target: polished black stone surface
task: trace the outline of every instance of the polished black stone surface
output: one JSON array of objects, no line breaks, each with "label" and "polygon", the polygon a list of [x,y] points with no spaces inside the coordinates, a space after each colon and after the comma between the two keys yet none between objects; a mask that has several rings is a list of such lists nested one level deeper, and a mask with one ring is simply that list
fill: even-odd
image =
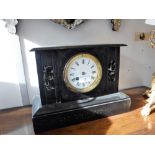
[{"label": "polished black stone surface", "polygon": [[[101,44],[97,45],[89,45],[69,46],[55,47],[35,48],[30,51],[35,51],[39,84],[41,103],[37,102],[33,104],[33,119],[34,129],[36,132],[44,130],[51,128],[55,128],[77,123],[84,121],[90,120],[115,114],[128,111],[130,107],[129,97],[127,101],[124,99],[110,102],[100,99],[107,95],[119,92],[118,91],[119,72],[120,52],[120,46],[127,46],[124,44]],[[73,92],[67,88],[63,78],[63,71],[65,66],[69,59],[79,53],[88,53],[96,57],[100,62],[102,69],[102,76],[101,80],[99,84],[96,88],[89,92],[85,93],[79,93]]]}]

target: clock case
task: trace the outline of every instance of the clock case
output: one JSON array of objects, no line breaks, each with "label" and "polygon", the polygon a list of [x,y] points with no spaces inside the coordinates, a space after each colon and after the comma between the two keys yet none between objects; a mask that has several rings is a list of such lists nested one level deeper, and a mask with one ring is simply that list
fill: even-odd
[{"label": "clock case", "polygon": [[[89,45],[75,46],[55,47],[35,48],[30,51],[35,51],[36,60],[39,85],[41,102],[35,102],[32,107],[33,115],[32,120],[33,118],[34,131],[38,132],[53,128],[62,127],[68,125],[73,124],[84,121],[94,119],[100,117],[112,115],[118,113],[124,112],[129,110],[130,106],[130,102],[129,101],[123,105],[123,110],[120,103],[116,108],[111,107],[107,107],[113,109],[110,113],[105,115],[105,110],[104,106],[99,108],[98,101],[93,102],[91,101],[97,98],[97,97],[104,96],[118,92],[119,71],[120,53],[120,46],[127,46],[124,44],[103,44],[101,45]],[[85,93],[76,93],[69,90],[64,81],[63,76],[63,71],[66,64],[70,58],[79,53],[88,53],[94,56],[99,60],[102,67],[102,76],[101,80],[99,84],[96,88],[89,92]],[[92,109],[91,111],[92,116],[88,119],[87,116],[90,115],[90,111],[88,115],[89,106],[92,105],[98,106],[99,109],[103,109],[103,113],[99,115],[95,116]],[[85,115],[85,119],[79,117]],[[79,107],[82,112],[78,111]],[[72,115],[76,113],[76,116]],[[88,107],[85,111],[84,109]],[[90,104],[88,105],[84,103]],[[111,105],[109,102],[109,106]]]}]

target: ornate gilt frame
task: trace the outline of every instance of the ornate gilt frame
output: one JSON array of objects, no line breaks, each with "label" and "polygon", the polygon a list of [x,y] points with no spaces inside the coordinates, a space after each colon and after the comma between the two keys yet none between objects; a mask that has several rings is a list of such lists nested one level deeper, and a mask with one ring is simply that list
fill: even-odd
[{"label": "ornate gilt frame", "polygon": [[79,25],[86,21],[86,19],[52,19],[52,21],[63,26],[68,29],[74,29]]},{"label": "ornate gilt frame", "polygon": [[154,49],[155,47],[155,29],[153,30],[151,30],[149,39],[151,43],[151,45]]}]

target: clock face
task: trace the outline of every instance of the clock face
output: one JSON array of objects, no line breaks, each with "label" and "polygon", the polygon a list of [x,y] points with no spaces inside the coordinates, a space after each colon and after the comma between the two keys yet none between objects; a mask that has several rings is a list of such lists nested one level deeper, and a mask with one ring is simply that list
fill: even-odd
[{"label": "clock face", "polygon": [[84,53],[81,53],[74,56],[69,60],[65,66],[63,74],[64,76],[64,80],[66,85],[71,91],[76,92],[85,93],[90,91],[94,89],[99,83],[102,77],[102,68],[100,63],[98,59],[92,55]]}]

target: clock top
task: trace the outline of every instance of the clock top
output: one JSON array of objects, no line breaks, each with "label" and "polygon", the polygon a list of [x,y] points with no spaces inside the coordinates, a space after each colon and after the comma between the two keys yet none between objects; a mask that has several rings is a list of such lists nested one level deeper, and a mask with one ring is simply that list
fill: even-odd
[{"label": "clock top", "polygon": [[127,46],[126,44],[92,44],[94,45],[90,44],[92,45],[82,45],[68,46],[62,46],[48,47],[44,47],[34,48],[29,51],[42,51],[45,50],[43,51],[54,50],[58,50],[69,49],[84,48],[100,47],[114,47]]}]

